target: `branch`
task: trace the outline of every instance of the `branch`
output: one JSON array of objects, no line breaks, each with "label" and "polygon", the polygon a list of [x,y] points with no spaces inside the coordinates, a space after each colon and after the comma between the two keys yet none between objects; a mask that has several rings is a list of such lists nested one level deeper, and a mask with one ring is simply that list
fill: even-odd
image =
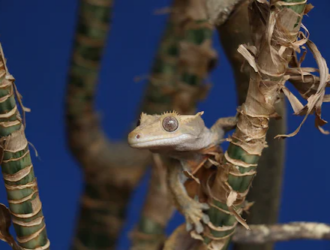
[{"label": "branch", "polygon": [[[68,80],[66,104],[66,115],[67,135],[70,149],[84,169],[102,169],[121,165],[129,167],[140,165],[144,166],[150,159],[148,152],[138,151],[133,149],[124,142],[114,143],[109,140],[100,126],[98,114],[94,107],[95,96],[101,59],[105,45],[110,23],[110,16],[112,8],[112,0],[81,0],[79,8],[79,16],[76,33],[75,41],[72,54],[72,58]],[[125,154],[119,153],[125,151]]]},{"label": "branch", "polygon": [[[247,222],[253,224],[275,224],[277,222],[281,192],[282,176],[284,165],[285,140],[275,140],[274,137],[279,134],[286,134],[286,106],[284,101],[276,103],[276,112],[281,116],[281,120],[272,118],[269,123],[269,128],[266,139],[268,146],[264,151],[259,161],[258,172],[253,182],[253,187],[246,198],[251,201],[255,201],[255,203],[249,210],[247,217]],[[248,91],[250,76],[248,63],[244,63],[244,57],[237,54],[237,48],[242,44],[252,44],[248,13],[249,1],[245,1],[237,5],[232,13],[225,23],[217,28],[220,35],[220,39],[226,55],[230,62],[234,73],[238,102],[241,106],[246,99],[246,95]],[[252,246],[246,245],[234,245],[234,250],[272,250],[272,243],[265,245]],[[296,77],[300,80],[301,76]],[[273,152],[277,152],[275,155]]]},{"label": "branch", "polygon": [[[209,86],[203,83],[209,71],[215,63],[216,59],[216,54],[212,47],[212,42],[213,26],[207,22],[206,13],[203,0],[174,0],[165,34],[161,42],[148,83],[147,90],[142,106],[142,110],[149,114],[159,114],[165,111],[174,110],[182,114],[194,114],[198,101],[204,98],[207,92]],[[166,166],[155,156],[155,160],[152,170],[152,175],[145,204],[142,215],[137,227],[133,233],[133,244],[132,249],[140,249],[147,250],[158,249],[162,245],[165,238],[164,230],[169,218],[172,214],[172,202],[168,197],[169,195],[164,181],[166,178]]]},{"label": "branch", "polygon": [[169,220],[173,213],[173,206],[171,197],[169,195],[166,183],[166,168],[161,161],[159,155],[155,154],[154,157],[154,161],[151,170],[151,176],[148,188],[148,192],[138,225],[131,233],[132,243],[131,250],[159,250],[163,244],[166,237],[165,234],[165,229]]},{"label": "branch", "polygon": [[301,239],[320,240],[330,240],[330,225],[322,223],[293,222],[288,224],[266,225],[250,225],[250,230],[246,230],[246,229],[242,227],[238,227],[233,237],[233,241],[245,244],[260,244],[269,242],[273,242],[293,240]]},{"label": "branch", "polygon": [[[25,135],[25,113],[26,109],[22,106],[21,98],[14,83],[15,79],[8,71],[1,44],[0,45],[0,136],[1,158],[1,164],[2,174],[6,190],[12,220],[16,233],[19,246],[25,249],[40,249],[49,250],[50,246],[50,242],[47,235],[45,220],[42,209],[42,204],[40,200],[38,187],[31,158],[28,142]],[[23,110],[23,120],[21,117],[15,97]],[[5,218],[1,218],[2,223]]]},{"label": "branch", "polygon": [[[297,42],[301,22],[305,7],[305,2],[284,0],[286,1],[252,1],[249,17],[253,36],[253,46],[239,46],[239,52],[246,58],[250,65],[250,82],[246,100],[239,109],[237,128],[230,139],[230,144],[222,160],[221,165],[208,189],[210,209],[208,211],[210,222],[202,235],[197,235],[196,231],[192,231],[192,235],[206,243],[210,249],[227,249],[231,237],[238,223],[242,224],[245,228],[250,228],[241,216],[242,211],[247,209],[248,205],[245,200],[256,174],[256,168],[263,149],[267,146],[266,139],[270,117],[276,116],[275,103],[279,98],[279,90],[284,88],[284,84],[287,79],[286,72],[294,50],[298,50],[302,42]],[[316,107],[319,112],[319,124],[321,124],[320,111],[324,93],[323,81],[316,95],[312,97],[306,107],[307,111],[306,117]],[[315,46],[313,46],[314,53],[318,55],[317,62],[323,62],[320,68],[323,80],[327,67],[324,60],[320,60],[320,56],[316,53]]]},{"label": "branch", "polygon": [[150,152],[133,150],[124,142],[114,143],[109,140],[100,126],[97,112],[94,106],[100,64],[108,33],[113,0],[81,0],[79,6],[79,15],[67,87],[66,107],[66,132],[70,149],[84,171],[85,182],[84,191],[81,200],[80,214],[73,249],[89,248],[94,249],[113,249],[124,222],[126,205],[129,201],[130,195],[145,170],[146,166],[150,161]]},{"label": "branch", "polygon": [[243,2],[249,1],[247,0],[206,0],[207,9],[209,21],[216,26],[220,26],[226,22],[229,17],[232,13],[236,6]]},{"label": "branch", "polygon": [[[257,247],[261,244],[272,242],[272,243],[276,242],[301,239],[306,240],[330,240],[330,224],[307,222],[291,222],[293,223],[269,225],[250,225],[250,231],[241,226],[237,227],[232,239],[234,243],[251,244],[251,247]],[[191,238],[185,227],[185,224],[182,224],[174,231],[166,242],[164,249],[167,250],[205,250],[208,248],[198,240]]]}]

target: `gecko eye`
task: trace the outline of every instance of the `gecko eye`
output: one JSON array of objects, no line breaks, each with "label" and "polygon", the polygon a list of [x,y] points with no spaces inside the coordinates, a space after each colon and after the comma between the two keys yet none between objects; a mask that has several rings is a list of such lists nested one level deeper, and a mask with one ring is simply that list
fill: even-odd
[{"label": "gecko eye", "polygon": [[171,116],[168,116],[163,119],[162,125],[165,130],[169,132],[171,132],[175,131],[178,127],[178,120],[175,118]]},{"label": "gecko eye", "polygon": [[136,124],[136,127],[139,127],[141,123],[140,119],[139,119]]}]

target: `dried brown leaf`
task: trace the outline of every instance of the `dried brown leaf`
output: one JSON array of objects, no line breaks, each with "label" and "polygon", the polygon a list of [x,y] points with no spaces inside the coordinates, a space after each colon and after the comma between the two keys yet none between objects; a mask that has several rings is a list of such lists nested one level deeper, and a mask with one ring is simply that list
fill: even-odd
[{"label": "dried brown leaf", "polygon": [[286,87],[283,87],[282,90],[285,95],[288,99],[295,113],[296,114],[297,114],[302,110],[304,106],[303,105],[296,96],[291,93]]},{"label": "dried brown leaf", "polygon": [[8,242],[8,240],[11,236],[9,230],[9,229],[11,225],[11,217],[10,212],[7,207],[3,204],[0,204],[0,239],[4,241]]},{"label": "dried brown leaf", "polygon": [[171,235],[165,243],[163,250],[206,250],[206,246],[202,243],[202,238],[198,240],[191,237],[191,236],[189,232],[187,232],[185,224],[180,225],[182,226],[177,227],[177,228]]},{"label": "dried brown leaf", "polygon": [[321,127],[325,125],[327,122],[321,118],[321,108],[323,101],[323,100],[325,93],[325,89],[327,85],[328,76],[329,74],[329,70],[326,61],[322,56],[316,45],[311,41],[307,41],[307,45],[311,51],[317,63],[319,69],[320,75],[320,83],[318,87],[317,92],[308,99],[308,102],[306,106],[307,110],[307,114],[311,113],[314,108],[316,117],[315,122],[316,127],[324,134],[329,134],[329,132],[322,129]]},{"label": "dried brown leaf", "polygon": [[253,68],[255,72],[258,72],[258,68],[256,64],[254,56],[249,52],[245,45],[240,45],[238,49],[237,50],[247,61],[252,68]]},{"label": "dried brown leaf", "polygon": [[17,244],[12,236],[9,231],[9,229],[11,225],[11,215],[9,210],[4,204],[0,204],[0,240],[7,242],[14,250],[19,250],[21,249]]},{"label": "dried brown leaf", "polygon": [[253,1],[250,6],[249,9],[249,18],[251,26],[251,34],[253,34],[252,38],[253,44],[254,45],[258,48],[259,48],[260,44],[260,42],[265,33],[270,13],[269,9],[269,5],[267,1]]},{"label": "dried brown leaf", "polygon": [[[309,49],[312,53],[317,63],[320,76],[319,77],[317,89],[313,91],[311,95],[308,95],[307,103],[302,109],[298,102],[299,100],[290,93],[283,89],[291,104],[296,114],[305,115],[303,120],[297,129],[293,132],[287,135],[279,135],[274,138],[281,138],[292,137],[296,135],[306,120],[308,115],[315,111],[316,118],[315,119],[315,125],[321,133],[325,134],[329,134],[329,130],[328,132],[321,127],[328,123],[321,118],[321,107],[324,101],[325,95],[325,89],[328,85],[329,71],[327,64],[325,60],[322,56],[316,45],[309,39],[306,43]],[[305,76],[306,75],[311,75],[310,72],[305,72]],[[301,73],[301,68],[297,68],[296,70]],[[312,85],[309,90],[311,90],[314,86]],[[297,88],[299,92],[302,89]],[[315,68],[311,70],[316,71]],[[304,74],[301,74],[302,78]],[[328,96],[326,100],[328,100]]]},{"label": "dried brown leaf", "polygon": [[324,102],[330,102],[330,95],[325,95],[323,101]]},{"label": "dried brown leaf", "polygon": [[304,15],[306,15],[315,7],[310,3],[308,4],[307,4],[304,11]]}]

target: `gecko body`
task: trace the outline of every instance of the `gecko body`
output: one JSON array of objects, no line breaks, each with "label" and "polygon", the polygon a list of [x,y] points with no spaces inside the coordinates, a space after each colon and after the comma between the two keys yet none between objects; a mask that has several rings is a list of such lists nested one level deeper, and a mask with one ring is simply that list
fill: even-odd
[{"label": "gecko body", "polygon": [[209,218],[203,211],[209,208],[206,203],[202,203],[188,195],[184,183],[188,180],[189,176],[198,181],[193,175],[199,168],[206,164],[207,157],[204,150],[217,147],[223,139],[225,132],[235,127],[237,122],[236,117],[220,118],[210,129],[206,127],[201,117],[204,112],[200,112],[195,115],[178,115],[175,111],[161,115],[149,115],[142,113],[139,124],[128,136],[128,142],[133,148],[148,149],[154,153],[169,157],[168,168],[168,185],[179,211],[185,216],[187,224],[187,229],[190,230],[194,225],[196,232],[200,233],[204,230],[201,221],[208,224]]}]

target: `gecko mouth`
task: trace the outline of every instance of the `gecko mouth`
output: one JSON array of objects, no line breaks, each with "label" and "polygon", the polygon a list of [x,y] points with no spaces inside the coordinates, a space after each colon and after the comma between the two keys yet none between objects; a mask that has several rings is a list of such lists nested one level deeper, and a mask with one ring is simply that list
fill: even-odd
[{"label": "gecko mouth", "polygon": [[185,134],[183,135],[182,135],[170,138],[163,138],[155,139],[143,140],[139,139],[129,140],[129,143],[132,147],[137,148],[157,148],[173,146],[177,145],[190,138],[191,138],[189,135]]}]

